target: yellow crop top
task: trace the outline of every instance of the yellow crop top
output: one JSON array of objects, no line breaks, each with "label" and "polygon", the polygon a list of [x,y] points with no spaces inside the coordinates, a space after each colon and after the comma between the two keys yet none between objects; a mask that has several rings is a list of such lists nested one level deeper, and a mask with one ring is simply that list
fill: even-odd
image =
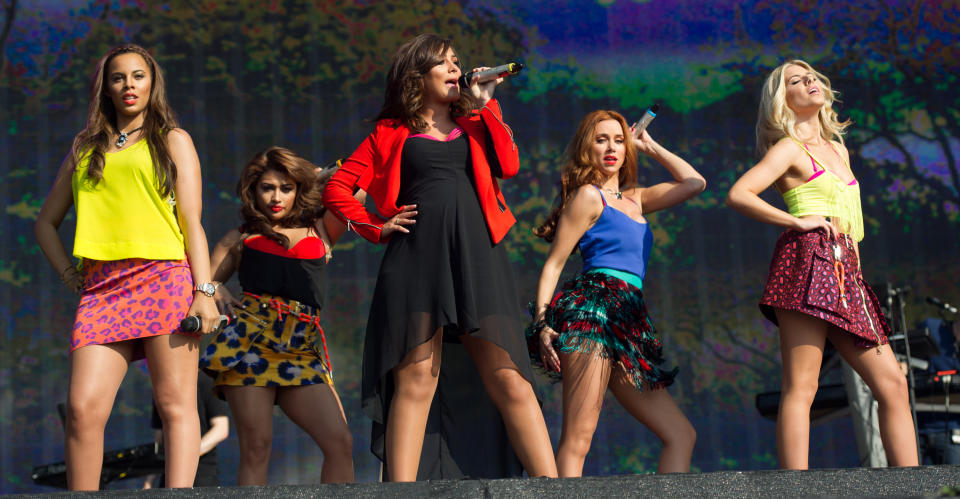
[{"label": "yellow crop top", "polygon": [[[864,234],[859,185],[855,178],[849,185],[831,172],[801,143],[796,141],[810,157],[815,172],[805,183],[791,189],[782,194],[790,214],[797,217],[812,215],[819,215],[830,218],[837,229],[842,233],[847,234],[855,241],[862,241]],[[845,166],[849,169],[849,165],[837,151]]]},{"label": "yellow crop top", "polygon": [[185,257],[184,238],[175,215],[173,195],[163,199],[158,190],[158,182],[147,141],[141,140],[123,150],[106,154],[102,178],[95,184],[85,177],[89,161],[89,152],[82,157],[72,177],[72,183],[77,222],[73,254],[78,257],[108,261],[132,258],[160,260],[179,260]]}]

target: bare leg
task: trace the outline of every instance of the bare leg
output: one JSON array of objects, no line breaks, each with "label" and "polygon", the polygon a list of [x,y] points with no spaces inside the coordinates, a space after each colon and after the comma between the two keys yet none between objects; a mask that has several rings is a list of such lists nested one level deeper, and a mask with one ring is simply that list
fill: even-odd
[{"label": "bare leg", "polygon": [[776,430],[780,465],[785,469],[807,469],[809,453],[810,411],[819,383],[819,374],[827,332],[828,324],[824,321],[802,313],[777,309],[776,314],[779,322],[781,351],[783,364],[781,398]]},{"label": "bare leg", "polygon": [[689,472],[692,454],[696,439],[696,431],[666,389],[647,390],[642,392],[638,391],[632,381],[620,367],[614,365],[613,374],[609,386],[616,399],[633,417],[646,426],[663,442],[657,473]]},{"label": "bare leg", "polygon": [[557,466],[560,477],[581,477],[586,456],[591,446],[611,372],[610,361],[592,353],[559,354],[563,379],[563,397],[562,404],[563,414],[561,435],[557,450]]},{"label": "bare leg", "polygon": [[197,388],[199,339],[191,336],[172,334],[142,339],[149,366],[157,410],[163,423],[166,483],[166,487],[193,487],[198,465],[200,445],[200,425],[197,407]]},{"label": "bare leg", "polygon": [[341,483],[354,481],[354,468],[352,459],[353,441],[338,395],[331,385],[321,384],[283,387],[278,388],[278,404],[291,420],[308,433],[322,450],[324,458],[321,474],[321,483]]},{"label": "bare leg", "polygon": [[103,462],[104,432],[117,392],[126,372],[134,347],[133,340],[101,345],[91,345],[79,348],[70,354],[65,450],[67,482],[69,490],[99,490]]},{"label": "bare leg", "polygon": [[909,402],[907,382],[889,346],[881,346],[879,356],[877,348],[865,349],[857,346],[853,335],[833,327],[828,330],[829,339],[843,357],[866,382],[878,403],[878,414],[881,437],[889,464],[893,466],[919,466],[915,432]]},{"label": "bare leg", "polygon": [[498,409],[504,421],[510,441],[526,471],[532,477],[538,476],[557,477],[557,469],[551,444],[543,416],[531,383],[522,376],[509,356],[503,349],[490,342],[464,334],[460,339],[477,366],[481,377],[488,394]]},{"label": "bare leg", "polygon": [[386,457],[389,473],[388,481],[416,481],[429,411],[438,384],[442,346],[442,330],[438,330],[430,340],[407,353],[401,363],[393,369],[395,390],[390,405],[385,438]]},{"label": "bare leg", "polygon": [[228,402],[236,426],[241,454],[238,472],[238,485],[268,485],[268,472],[272,443],[273,417],[273,407],[277,392],[277,387],[245,386],[222,386],[221,388]]}]

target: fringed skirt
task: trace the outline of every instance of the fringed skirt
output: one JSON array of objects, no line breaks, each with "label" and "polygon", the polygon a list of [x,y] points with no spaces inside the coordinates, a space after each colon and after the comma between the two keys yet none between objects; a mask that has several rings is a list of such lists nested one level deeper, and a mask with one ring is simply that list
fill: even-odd
[{"label": "fringed skirt", "polygon": [[661,367],[664,363],[661,343],[647,312],[641,290],[619,279],[602,273],[590,272],[578,275],[565,283],[547,308],[544,318],[527,328],[526,334],[531,362],[555,382],[561,380],[561,374],[545,368],[539,350],[539,334],[545,324],[559,334],[553,346],[560,353],[593,353],[612,360],[624,370],[638,390],[662,388],[671,385],[679,369],[667,370]]}]

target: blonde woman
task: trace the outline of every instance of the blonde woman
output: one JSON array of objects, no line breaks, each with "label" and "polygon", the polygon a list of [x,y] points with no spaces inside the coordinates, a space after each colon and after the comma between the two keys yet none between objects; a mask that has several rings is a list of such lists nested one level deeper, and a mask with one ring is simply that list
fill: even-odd
[{"label": "blonde woman", "polygon": [[[918,458],[914,428],[909,406],[906,383],[888,343],[889,328],[881,312],[877,298],[862,277],[858,243],[864,237],[859,186],[849,166],[849,155],[843,143],[843,133],[850,122],[840,122],[832,106],[835,98],[828,79],[805,62],[794,59],[776,68],[768,77],[763,88],[756,132],[760,162],[745,173],[728,192],[727,204],[748,217],[786,229],[777,242],[760,306],[764,315],[779,327],[783,366],[782,393],[776,433],[781,468],[804,469],[808,467],[810,410],[816,391],[825,342],[828,338],[845,360],[861,375],[878,401],[881,435],[889,464],[896,466],[917,466]],[[772,185],[783,196],[788,211],[769,205],[758,196]]]}]

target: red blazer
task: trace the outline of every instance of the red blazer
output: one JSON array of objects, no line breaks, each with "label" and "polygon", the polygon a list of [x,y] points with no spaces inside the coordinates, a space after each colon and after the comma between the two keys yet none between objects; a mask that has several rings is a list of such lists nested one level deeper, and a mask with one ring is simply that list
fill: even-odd
[{"label": "red blazer", "polygon": [[[343,164],[328,182],[323,195],[323,205],[348,225],[348,230],[352,230],[371,242],[381,242],[381,230],[384,222],[401,211],[396,203],[400,188],[401,153],[404,142],[410,134],[410,129],[398,120],[388,119],[378,122],[375,129]],[[483,108],[464,117],[455,118],[456,123],[463,129],[468,138],[475,183],[480,204],[493,244],[499,243],[516,220],[506,204],[497,182],[493,177],[508,178],[517,174],[519,166],[519,154],[511,130],[502,120],[501,110],[496,100],[491,99]],[[378,213],[370,213],[353,195],[356,187],[366,191],[375,202]],[[487,157],[488,132],[499,168],[489,163]]]}]

